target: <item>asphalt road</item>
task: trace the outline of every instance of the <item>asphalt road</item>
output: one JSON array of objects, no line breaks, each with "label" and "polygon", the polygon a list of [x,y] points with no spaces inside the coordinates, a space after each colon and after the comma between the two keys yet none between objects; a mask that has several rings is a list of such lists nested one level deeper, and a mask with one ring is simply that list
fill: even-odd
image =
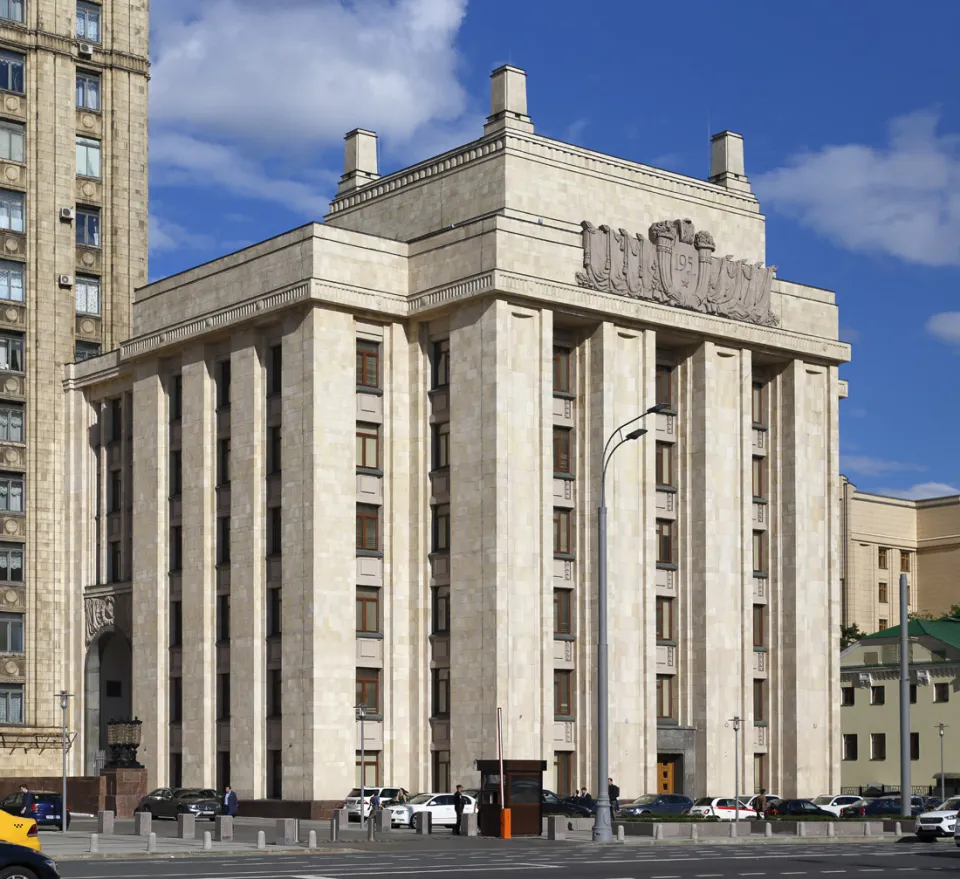
[{"label": "asphalt road", "polygon": [[572,843],[550,843],[540,840],[476,840],[452,838],[431,842],[429,848],[308,855],[194,858],[124,861],[64,861],[60,866],[64,879],[293,879],[351,879],[355,877],[441,877],[472,873],[506,879],[542,874],[561,879],[705,879],[787,877],[871,879],[870,874],[878,874],[877,879],[903,874],[915,879],[960,872],[960,851],[950,842],[928,845],[852,843],[848,844],[769,844],[756,845],[635,847],[611,845],[602,847]]}]

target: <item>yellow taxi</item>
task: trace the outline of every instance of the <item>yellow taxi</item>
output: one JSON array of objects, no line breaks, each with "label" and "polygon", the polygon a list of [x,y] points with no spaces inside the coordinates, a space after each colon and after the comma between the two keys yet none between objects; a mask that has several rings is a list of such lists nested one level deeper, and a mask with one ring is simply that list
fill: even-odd
[{"label": "yellow taxi", "polygon": [[16,844],[38,851],[41,849],[36,821],[29,817],[11,815],[5,812],[0,811],[0,841]]}]

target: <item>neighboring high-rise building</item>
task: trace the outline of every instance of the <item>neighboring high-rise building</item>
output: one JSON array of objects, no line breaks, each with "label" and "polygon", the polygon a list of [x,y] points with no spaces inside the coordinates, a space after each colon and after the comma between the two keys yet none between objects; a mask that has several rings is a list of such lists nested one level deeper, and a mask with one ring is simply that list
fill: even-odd
[{"label": "neighboring high-rise building", "polygon": [[[73,644],[71,688],[84,700],[83,750],[89,763],[112,709],[103,698],[132,689],[151,784],[233,785],[252,811],[260,798],[334,804],[361,778],[429,791],[478,782],[474,761],[497,756],[497,708],[502,708],[505,756],[548,762],[547,785],[561,793],[596,781],[597,525],[601,450],[615,428],[660,402],[662,410],[642,422],[650,433],[620,450],[608,471],[611,773],[625,792],[730,793],[739,762],[742,789],[810,796],[839,787],[840,577],[839,366],[848,359],[833,293],[778,278],[766,262],[764,219],[745,172],[742,138],[728,131],[714,136],[709,180],[682,176],[536,135],[527,110],[524,72],[507,66],[493,73],[491,117],[479,139],[390,175],[379,177],[375,134],[357,129],[347,136],[345,173],[325,225],[309,225],[138,290],[130,339],[102,357],[67,368],[69,540],[61,559],[73,595],[86,590],[87,641]],[[132,661],[120,656],[118,629],[132,638]],[[118,582],[92,587],[105,561]],[[365,710],[362,758],[357,707]]]},{"label": "neighboring high-rise building", "polygon": [[[0,468],[0,773],[26,775],[58,773],[61,715],[58,691],[65,687],[73,696],[68,713],[68,730],[79,731],[82,700],[68,677],[72,656],[84,646],[82,592],[73,591],[67,564],[74,537],[65,501],[78,490],[93,493],[93,487],[71,476],[64,449],[64,425],[70,418],[63,389],[64,365],[116,347],[129,334],[132,291],[147,279],[147,160],[148,0],[0,0]],[[101,559],[85,588],[107,580],[109,563],[121,566],[109,574],[128,581],[129,534],[122,534],[123,550],[118,559]],[[121,484],[116,503],[130,505],[129,484]]]}]

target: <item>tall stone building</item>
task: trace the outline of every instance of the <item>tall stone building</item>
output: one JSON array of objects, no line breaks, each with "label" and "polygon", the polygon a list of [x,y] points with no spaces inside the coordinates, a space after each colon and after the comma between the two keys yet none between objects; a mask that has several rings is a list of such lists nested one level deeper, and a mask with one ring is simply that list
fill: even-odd
[{"label": "tall stone building", "polygon": [[[732,792],[737,761],[744,784],[809,796],[839,785],[840,480],[838,470],[839,365],[848,359],[833,293],[780,279],[766,262],[764,220],[745,171],[742,138],[728,131],[714,136],[709,180],[685,177],[539,136],[527,111],[525,74],[506,66],[493,73],[491,114],[480,139],[381,178],[374,133],[347,134],[345,172],[327,218],[136,291],[131,338],[103,356],[68,367],[69,587],[85,599],[95,644],[113,628],[132,590],[133,711],[144,720],[142,756],[154,784],[233,785],[244,800],[336,801],[361,777],[428,791],[477,782],[474,760],[496,756],[498,707],[506,757],[549,761],[548,786],[562,792],[593,782],[596,742],[596,525],[602,445],[615,428],[661,402],[643,438],[620,449],[608,470],[612,773],[626,794],[666,788],[693,794]],[[119,675],[78,639],[71,645],[72,687],[85,706],[84,753],[100,735],[104,675]],[[113,492],[134,499],[132,512],[108,503]],[[362,764],[356,705],[366,711]]]},{"label": "tall stone building", "polygon": [[[0,774],[52,774],[59,771],[61,708],[56,692],[65,688],[74,695],[67,720],[71,734],[80,730],[83,699],[74,679],[72,658],[85,648],[82,595],[67,568],[74,539],[67,501],[76,488],[64,470],[64,426],[70,419],[63,390],[64,364],[116,348],[129,335],[132,291],[147,280],[147,130],[148,0],[0,0],[0,377],[0,654]],[[126,493],[117,504],[128,507],[132,498]],[[103,580],[92,575],[83,588]]]}]

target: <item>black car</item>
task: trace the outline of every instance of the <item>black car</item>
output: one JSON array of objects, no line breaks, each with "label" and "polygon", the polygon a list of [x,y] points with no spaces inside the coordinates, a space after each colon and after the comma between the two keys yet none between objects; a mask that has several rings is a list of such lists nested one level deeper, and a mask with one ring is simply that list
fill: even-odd
[{"label": "black car", "polygon": [[633,801],[625,804],[621,803],[620,813],[627,815],[665,815],[669,814],[678,815],[683,814],[693,806],[693,800],[686,796],[675,794],[652,794],[640,797]]},{"label": "black car", "polygon": [[148,813],[155,818],[167,818],[176,819],[179,814],[192,814],[198,817],[204,817],[212,821],[222,812],[222,801],[216,791],[211,789],[176,789],[163,788],[152,791],[141,799],[135,811],[142,813]]},{"label": "black car", "polygon": [[41,853],[28,848],[10,843],[0,842],[0,879],[63,879],[57,869],[55,862]]},{"label": "black car", "polygon": [[557,815],[572,817],[589,817],[593,815],[593,810],[588,806],[578,801],[567,798],[561,798],[549,790],[543,790],[541,794],[541,812],[542,816]]},{"label": "black car", "polygon": [[836,815],[818,806],[809,799],[788,799],[779,801],[767,807],[764,814],[768,817],[781,817],[792,816],[813,817],[817,816],[835,819]]}]

